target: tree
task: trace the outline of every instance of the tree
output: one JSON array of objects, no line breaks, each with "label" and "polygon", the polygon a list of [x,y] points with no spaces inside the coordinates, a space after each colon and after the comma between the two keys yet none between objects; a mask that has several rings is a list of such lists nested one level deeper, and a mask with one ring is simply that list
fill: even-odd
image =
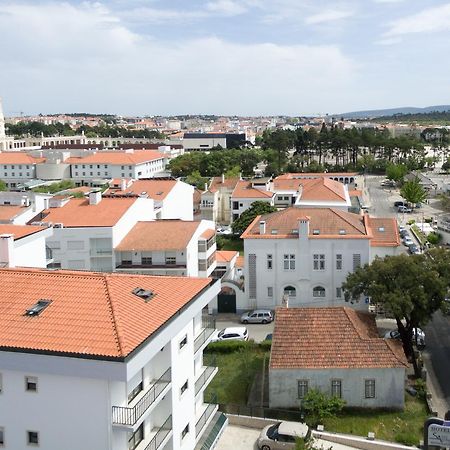
[{"label": "tree", "polygon": [[231,226],[234,234],[242,234],[255,218],[259,215],[271,213],[277,210],[274,206],[271,206],[268,202],[260,201],[254,201],[250,206],[250,208],[243,212],[238,219],[233,222]]},{"label": "tree", "polygon": [[199,171],[197,170],[196,170],[186,177],[186,183],[190,184],[197,187],[198,189],[203,190],[204,190],[205,184],[206,183],[208,182],[208,178],[202,177]]},{"label": "tree", "polygon": [[306,423],[311,427],[315,428],[322,423],[324,419],[334,417],[342,410],[345,405],[345,401],[339,397],[335,396],[329,396],[317,389],[310,389],[302,400],[301,403],[301,408],[305,411],[306,417]]},{"label": "tree", "polygon": [[386,168],[386,174],[387,178],[396,182],[401,181],[402,181],[407,172],[407,168],[405,165],[401,164],[389,164]]},{"label": "tree", "polygon": [[441,308],[450,282],[450,260],[448,252],[431,250],[425,254],[409,256],[404,254],[396,256],[375,259],[370,265],[366,265],[349,274],[343,286],[346,301],[358,301],[362,295],[370,297],[373,303],[381,304],[395,318],[401,338],[405,355],[412,361],[416,375],[419,376],[419,371],[413,349],[413,328],[422,327],[431,320],[433,313]]},{"label": "tree", "polygon": [[414,204],[423,202],[427,198],[427,193],[418,181],[417,179],[406,182],[403,186],[400,191],[400,195],[408,202],[414,205]]},{"label": "tree", "polygon": [[6,183],[2,180],[0,180],[0,191],[7,191],[7,187]]}]

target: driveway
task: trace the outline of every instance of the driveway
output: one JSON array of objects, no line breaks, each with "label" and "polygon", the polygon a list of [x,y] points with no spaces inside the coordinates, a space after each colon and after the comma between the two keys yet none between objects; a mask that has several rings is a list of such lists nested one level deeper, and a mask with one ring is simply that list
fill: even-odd
[{"label": "driveway", "polygon": [[216,447],[214,447],[218,450],[257,450],[258,448],[256,443],[260,433],[260,430],[251,428],[242,427],[234,425],[228,425],[220,438]]},{"label": "driveway", "polygon": [[273,333],[273,322],[268,324],[247,324],[245,325],[240,323],[240,315],[232,314],[216,314],[216,328],[221,329],[229,327],[244,326],[248,329],[249,333],[249,338],[254,340],[255,342],[259,342],[263,341],[268,334]]}]

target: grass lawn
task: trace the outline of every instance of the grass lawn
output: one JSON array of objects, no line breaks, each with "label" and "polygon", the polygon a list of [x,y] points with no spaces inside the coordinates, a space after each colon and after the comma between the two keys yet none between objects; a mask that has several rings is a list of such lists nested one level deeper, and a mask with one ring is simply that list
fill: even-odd
[{"label": "grass lawn", "polygon": [[217,242],[217,249],[220,250],[232,250],[239,251],[239,255],[243,255],[244,246],[243,241],[243,240],[238,237],[221,236],[217,236],[216,240]]},{"label": "grass lawn", "polygon": [[253,348],[250,346],[244,349],[225,354],[219,353],[205,353],[203,362],[207,365],[214,357],[216,366],[220,369],[206,390],[204,398],[208,398],[211,393],[217,395],[217,402],[223,404],[235,404],[246,405],[249,391],[254,378],[257,371],[261,371],[265,353],[269,357],[269,352],[265,352],[257,347]]},{"label": "grass lawn", "polygon": [[345,411],[340,414],[338,418],[325,420],[325,430],[363,436],[367,436],[367,432],[374,432],[377,439],[381,439],[403,443],[409,445],[418,445],[420,440],[423,439],[423,426],[424,422],[429,416],[425,403],[421,400],[406,394],[405,409],[401,412],[391,412],[369,411],[360,410],[356,411]]}]

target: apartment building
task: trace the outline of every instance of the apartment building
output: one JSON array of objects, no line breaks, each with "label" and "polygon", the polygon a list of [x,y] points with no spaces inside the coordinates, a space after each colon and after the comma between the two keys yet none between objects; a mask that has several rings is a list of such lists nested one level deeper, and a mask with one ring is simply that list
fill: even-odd
[{"label": "apartment building", "polygon": [[133,272],[137,273],[159,275],[172,275],[194,277],[209,277],[216,267],[216,242],[215,223],[203,220],[199,222],[175,220],[159,220],[151,222],[138,222],[115,248],[115,261],[117,271]]},{"label": "apartment building", "polygon": [[256,201],[263,201],[273,206],[275,201],[275,194],[272,192],[254,187],[254,184],[250,181],[241,180],[237,182],[231,196],[231,222],[235,221],[245,210],[249,209],[252,203]]},{"label": "apartment building", "polygon": [[209,150],[215,147],[228,148],[238,148],[246,144],[246,139],[245,133],[184,133],[183,139],[182,143],[185,151],[200,150]]},{"label": "apartment building", "polygon": [[31,156],[23,152],[0,152],[0,179],[6,183],[9,188],[14,188],[19,184],[27,180],[36,178],[36,166],[44,161],[44,159]]},{"label": "apartment building", "polygon": [[40,212],[47,208],[48,208],[49,200],[52,196],[51,195],[35,193],[31,191],[23,192],[13,192],[5,191],[0,193],[0,223],[5,223],[20,225],[25,225]]},{"label": "apartment building", "polygon": [[36,225],[52,225],[54,230],[53,236],[47,240],[47,246],[52,250],[53,256],[52,268],[101,271],[112,271],[115,266],[115,255],[113,250],[134,226],[137,222],[142,221],[154,220],[155,216],[153,199],[134,196],[114,198],[103,198],[101,192],[94,191],[89,194],[89,198],[74,198],[59,196],[53,197],[50,202],[50,207],[39,214],[30,223]]},{"label": "apartment building", "polygon": [[208,279],[179,277],[158,277],[123,274],[108,274],[30,269],[0,269],[0,304],[3,312],[0,318],[0,444],[6,448],[19,449],[38,447],[44,450],[126,450],[134,449],[171,450],[193,450],[200,441],[212,430],[218,433],[225,423],[225,417],[217,412],[217,405],[205,402],[204,391],[218,369],[203,365],[203,351],[214,330],[214,323],[204,316],[204,311],[217,295],[220,283]]},{"label": "apartment building", "polygon": [[[292,207],[273,213],[257,217],[243,234],[245,259],[245,304],[237,304],[235,309],[242,310],[259,307],[273,308],[286,302],[293,306],[341,306],[345,304],[342,285],[349,273],[369,262],[376,256],[394,255],[399,251],[400,246],[397,223],[394,218],[371,218],[367,215],[359,215],[332,208],[303,208]],[[364,310],[367,306],[363,301],[353,306]]]}]

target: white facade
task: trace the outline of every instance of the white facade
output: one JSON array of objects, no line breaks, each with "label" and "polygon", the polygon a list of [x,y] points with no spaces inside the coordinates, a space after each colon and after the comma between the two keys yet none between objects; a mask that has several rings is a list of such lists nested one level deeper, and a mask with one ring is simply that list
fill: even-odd
[{"label": "white facade", "polygon": [[[28,448],[28,432],[37,432],[38,446],[43,450],[128,450],[129,440],[133,434],[142,430],[143,439],[136,448],[140,450],[145,448],[173,450],[193,450],[217,411],[217,405],[203,403],[203,391],[218,369],[203,366],[203,349],[209,341],[212,330],[202,327],[202,309],[208,305],[220,289],[217,282],[200,294],[125,360],[119,361],[27,353],[26,349],[20,352],[0,351],[0,371],[2,386],[0,398],[0,424],[4,433],[5,448],[16,449]],[[27,381],[35,382],[36,390],[27,390]],[[129,395],[134,389],[136,397],[129,401]]]},{"label": "white facade", "polygon": [[0,193],[0,206],[22,206],[21,210],[13,217],[8,220],[5,220],[4,223],[11,223],[17,225],[25,225],[39,213],[48,207],[49,200],[51,195],[35,193],[31,191],[23,192],[13,192],[5,191]]},{"label": "white facade", "polygon": [[251,207],[252,203],[256,201],[260,201],[265,202],[272,206],[274,205],[274,197],[256,197],[258,198],[250,197],[234,197],[234,195],[231,199],[231,218],[230,222],[237,220],[242,213]]},{"label": "white facade", "polygon": [[194,187],[186,183],[178,181],[175,185],[163,200],[154,199],[155,203],[156,217],[159,219],[170,219],[193,220],[193,203]]}]

